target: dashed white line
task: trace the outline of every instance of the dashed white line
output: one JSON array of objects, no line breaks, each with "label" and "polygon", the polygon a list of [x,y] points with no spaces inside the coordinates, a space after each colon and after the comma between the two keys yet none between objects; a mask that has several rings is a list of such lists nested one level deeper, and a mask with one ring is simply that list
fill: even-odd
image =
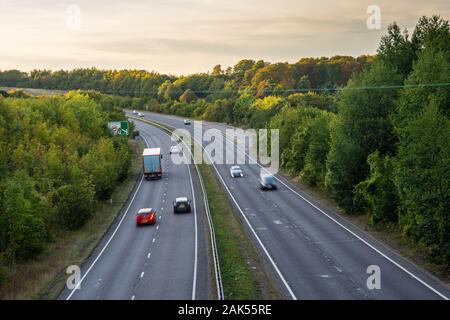
[{"label": "dashed white line", "polygon": [[147,258],[148,259],[150,259],[151,255],[151,253],[148,253]]},{"label": "dashed white line", "polygon": [[143,278],[145,273],[146,272],[141,272],[140,278]]}]

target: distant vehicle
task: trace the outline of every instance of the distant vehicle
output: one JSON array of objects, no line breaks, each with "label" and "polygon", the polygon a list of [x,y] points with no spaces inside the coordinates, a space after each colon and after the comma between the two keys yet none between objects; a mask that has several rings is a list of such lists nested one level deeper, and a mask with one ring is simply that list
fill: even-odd
[{"label": "distant vehicle", "polygon": [[260,179],[260,186],[261,190],[272,190],[277,189],[277,187],[275,183],[275,178],[273,175],[269,174],[261,174]]},{"label": "distant vehicle", "polygon": [[136,215],[136,224],[137,226],[144,225],[148,225],[155,224],[157,219],[156,218],[156,211],[151,208],[142,208],[144,209],[140,209]]},{"label": "distant vehicle", "polygon": [[184,119],[184,125],[190,125],[191,123],[192,122],[188,119]]},{"label": "distant vehicle", "polygon": [[230,174],[232,178],[239,177],[243,177],[243,172],[241,168],[240,167],[240,166],[235,165],[230,168]]},{"label": "distant vehicle", "polygon": [[138,114],[139,112],[135,110],[133,110],[133,114]]},{"label": "distant vehicle", "polygon": [[178,197],[173,203],[174,213],[187,213],[191,212],[191,201],[186,197]]},{"label": "distant vehicle", "polygon": [[143,173],[146,180],[155,179],[162,179],[162,169],[161,160],[163,157],[161,153],[161,148],[148,148],[143,150]]},{"label": "distant vehicle", "polygon": [[169,153],[172,154],[178,154],[182,153],[182,148],[180,146],[176,145],[175,146],[171,146],[170,149]]},{"label": "distant vehicle", "polygon": [[144,117],[144,114],[140,112],[138,114],[139,117]]}]

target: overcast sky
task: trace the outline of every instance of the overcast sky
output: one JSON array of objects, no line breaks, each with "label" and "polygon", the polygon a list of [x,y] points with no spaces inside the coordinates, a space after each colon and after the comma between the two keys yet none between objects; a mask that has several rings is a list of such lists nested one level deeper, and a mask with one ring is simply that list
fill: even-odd
[{"label": "overcast sky", "polygon": [[[120,68],[132,68],[153,70],[164,73],[183,74],[208,71],[216,64],[231,66],[243,58],[262,59],[272,62],[286,61],[293,62],[309,56],[356,55],[375,53],[380,38],[389,23],[396,21],[403,27],[411,30],[421,15],[439,14],[448,20],[450,16],[450,1],[446,0],[369,0],[202,0],[71,0],[67,1],[47,0],[0,0],[0,69],[19,69],[27,71],[35,68],[60,69],[70,69],[78,67]],[[381,11],[381,30],[370,30],[366,23],[368,16],[367,9],[369,5],[377,5]],[[76,20],[78,7],[80,11],[80,23]]]}]

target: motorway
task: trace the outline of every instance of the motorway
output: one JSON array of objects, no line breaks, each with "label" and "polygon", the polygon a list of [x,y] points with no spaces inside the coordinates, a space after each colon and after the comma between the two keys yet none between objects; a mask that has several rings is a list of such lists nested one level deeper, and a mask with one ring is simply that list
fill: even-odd
[{"label": "motorway", "polygon": [[[106,300],[113,299],[212,299],[208,251],[208,243],[205,230],[202,198],[195,191],[194,171],[190,166],[173,164],[169,156],[170,136],[155,127],[140,123],[135,123],[146,145],[150,147],[161,147],[163,156],[163,176],[162,180],[146,181],[140,177],[138,182],[123,210],[90,256],[81,267],[81,279],[78,290],[65,289],[60,295],[60,299]],[[135,216],[138,209],[151,207],[157,210],[158,221],[155,225],[136,227]],[[174,215],[172,204],[176,197],[185,196],[192,200],[192,213]]]},{"label": "motorway", "polygon": [[[214,164],[216,173],[236,211],[262,256],[268,269],[276,280],[287,299],[449,299],[450,290],[444,283],[412,263],[387,246],[360,229],[297,187],[278,174],[278,191],[261,191],[258,187],[260,168],[259,164],[240,164],[245,176],[241,178],[231,178],[229,172],[230,165]],[[194,125],[184,125],[183,119],[178,117],[144,112],[145,118],[165,124],[174,128],[188,129],[193,136]],[[379,268],[380,289],[369,287],[373,268]],[[204,129],[214,128],[224,132],[229,126],[223,124],[203,122]],[[227,152],[245,153],[245,146],[239,145],[234,149]],[[203,147],[209,143],[202,141]]]}]

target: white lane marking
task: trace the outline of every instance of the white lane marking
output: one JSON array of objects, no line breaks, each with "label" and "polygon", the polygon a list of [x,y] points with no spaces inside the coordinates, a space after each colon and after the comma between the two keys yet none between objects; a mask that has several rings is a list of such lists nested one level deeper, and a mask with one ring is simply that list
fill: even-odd
[{"label": "white lane marking", "polygon": [[135,300],[135,296],[134,294],[131,298],[131,300]]},{"label": "white lane marking", "polygon": [[146,272],[141,272],[140,277],[141,278],[143,278],[145,273]]},{"label": "white lane marking", "polygon": [[[73,295],[78,288],[79,288],[81,284],[104,252],[114,237],[128,213],[141,186],[143,181],[143,176],[142,176],[138,186],[126,210],[115,229],[110,237],[96,258],[92,263],[78,283],[77,283],[75,287],[70,293],[66,300],[70,300]],[[149,145],[147,140],[144,135],[143,138],[147,146]]]},{"label": "white lane marking", "polygon": [[156,239],[157,238],[153,238],[152,243],[155,243]]},{"label": "white lane marking", "polygon": [[155,228],[158,230],[159,229],[159,225]]},{"label": "white lane marking", "polygon": [[[290,295],[293,300],[298,300],[282,273],[264,245],[246,216],[225,182],[213,161],[211,159],[208,153],[206,153],[211,163],[213,163],[213,167],[222,183],[225,188],[233,201],[240,212],[245,222],[246,222],[254,236],[266,255],[278,275],[285,286]],[[204,151],[203,145],[196,140],[197,142],[202,148]]]},{"label": "white lane marking", "polygon": [[[196,290],[197,276],[198,254],[198,240],[197,219],[196,200],[195,198],[193,182],[190,167],[188,164],[185,165],[187,165],[190,182],[191,187],[192,201],[194,212],[194,228],[195,238],[194,259],[193,284],[192,285],[192,300],[196,300]],[[186,155],[183,152],[183,157],[185,158],[186,162],[186,163],[188,163]],[[187,146],[183,140],[183,145],[184,143],[187,149]]]},{"label": "white lane marking", "polygon": [[[354,232],[348,228],[331,216],[300,194],[293,189],[285,183],[279,178],[274,174],[275,179],[277,180],[292,192],[328,218],[342,228],[354,236],[361,241],[370,248],[413,278],[433,292],[445,300],[449,300],[449,298],[439,291],[417,276],[395,261],[375,247]],[[255,162],[258,166],[264,170],[269,173],[267,170],[256,161],[250,155],[243,151],[237,146],[236,150],[247,156],[251,160]],[[231,141],[228,136],[224,134],[226,140]],[[219,171],[216,169],[217,173]]]},{"label": "white lane marking", "polygon": [[113,232],[111,236],[108,240],[105,245],[85,273],[78,283],[76,284],[75,288],[74,288],[66,299],[66,300],[70,300],[72,296],[79,287],[89,273],[102,255],[114,237],[128,213],[131,206],[138,192],[139,191],[143,181],[143,177],[142,176],[139,184],[138,187],[135,192],[130,203],[121,219]]},{"label": "white lane marking", "polygon": [[151,253],[148,253],[147,258],[148,259],[150,259],[151,255]]},{"label": "white lane marking", "polygon": [[274,220],[274,223],[278,225],[284,224],[279,220]]}]

